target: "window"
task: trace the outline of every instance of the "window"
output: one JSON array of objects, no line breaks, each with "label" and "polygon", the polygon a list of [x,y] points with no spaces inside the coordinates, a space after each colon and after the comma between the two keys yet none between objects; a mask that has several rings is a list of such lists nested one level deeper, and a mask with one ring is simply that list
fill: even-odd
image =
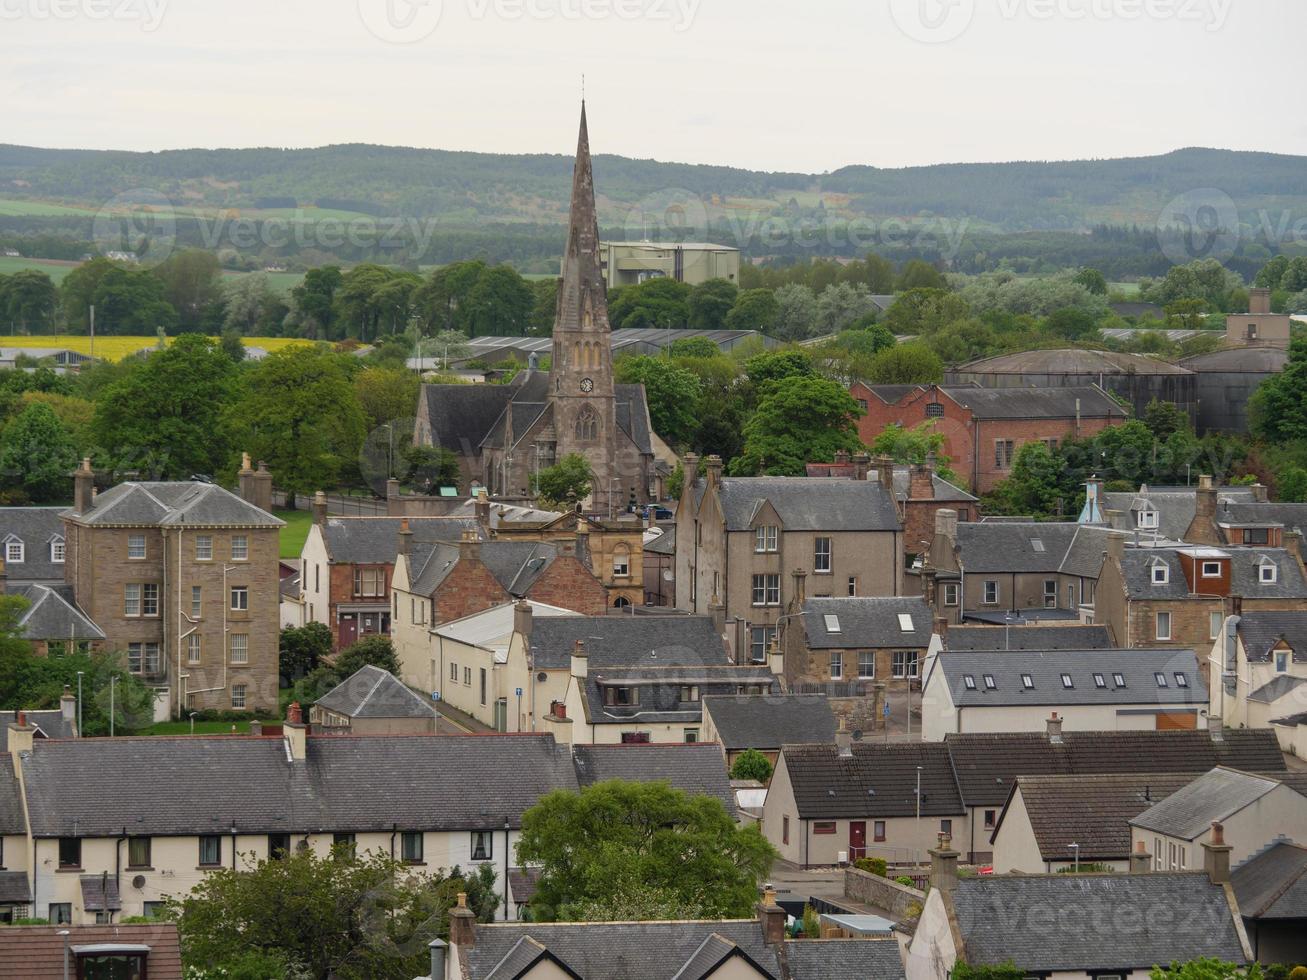
[{"label": "window", "polygon": [[1054,580],[1045,580],[1043,588],[1043,599],[1044,607],[1050,609],[1056,609],[1058,600],[1057,589],[1057,582]]},{"label": "window", "polygon": [[332,842],[333,850],[337,849],[342,856],[349,857],[354,856],[356,841],[355,834],[351,833],[334,833]]},{"label": "window", "polygon": [[136,674],[148,674],[155,675],[159,673],[161,665],[159,644],[151,642],[130,642],[128,646],[128,663],[130,672]]},{"label": "window", "polygon": [[1216,561],[1204,561],[1201,566],[1201,574],[1203,578],[1219,578],[1221,575],[1221,563]]},{"label": "window", "polygon": [[988,809],[984,811],[983,821],[984,819],[984,829],[989,830],[993,830],[996,825],[996,811],[992,809]]},{"label": "window", "polygon": [[788,815],[783,815],[782,820],[782,843],[785,844],[789,843],[790,820]]},{"label": "window", "polygon": [[915,679],[918,675],[918,651],[894,651],[891,658],[892,662],[892,677],[898,679],[910,678]]},{"label": "window", "polygon": [[999,602],[999,589],[997,581],[989,580],[983,582],[983,597],[982,602],[986,605],[997,605]]},{"label": "window", "polygon": [[1159,688],[1164,688],[1168,687],[1168,684],[1166,676],[1163,672],[1155,672],[1155,679],[1156,683]]},{"label": "window", "polygon": [[827,614],[823,616],[823,621],[826,632],[830,634],[838,634],[842,632],[840,621],[838,615],[832,614]]},{"label": "window", "polygon": [[680,685],[679,700],[682,703],[698,703],[700,700],[700,693],[698,685]]},{"label": "window", "polygon": [[472,831],[471,836],[471,861],[489,861],[493,859],[493,831]]},{"label": "window", "polygon": [[159,615],[159,585],[156,583],[145,583],[142,587],[142,615],[150,617]]},{"label": "window", "polygon": [[1105,677],[1102,673],[1094,673],[1093,676],[1095,687],[1099,689],[1105,689],[1107,688]]},{"label": "window", "polygon": [[354,595],[361,597],[379,597],[385,594],[384,570],[377,568],[355,568],[354,570]]},{"label": "window", "polygon": [[1015,445],[1013,440],[998,439],[994,441],[995,453],[995,467],[999,470],[1007,470],[1011,468],[1015,452]]},{"label": "window", "polygon": [[1169,568],[1166,564],[1159,562],[1155,562],[1151,567],[1151,581],[1153,585],[1164,585],[1169,583]]},{"label": "window", "polygon": [[832,680],[838,680],[843,678],[843,655],[839,652],[832,652],[830,655],[830,676]]},{"label": "window", "polygon": [[211,561],[213,557],[213,539],[211,535],[197,535],[195,539],[195,556],[197,561]]},{"label": "window", "polygon": [[451,682],[457,682],[458,678],[458,664],[452,661],[450,664],[449,678]]},{"label": "window", "polygon": [[639,706],[639,693],[638,688],[630,687],[611,687],[604,687],[604,694],[605,704],[609,706]]},{"label": "window", "polygon": [[819,537],[815,539],[814,556],[814,571],[818,574],[826,574],[832,571],[832,539],[828,537]]},{"label": "window", "polygon": [[1171,640],[1171,614],[1168,612],[1158,612],[1156,615],[1156,639],[1161,640]]},{"label": "window", "polygon": [[591,406],[587,405],[582,408],[575,424],[575,430],[576,438],[580,441],[592,441],[597,438],[599,419],[597,412]]},{"label": "window", "polygon": [[191,617],[198,620],[202,615],[202,586],[194,585],[191,590]]},{"label": "window", "polygon": [[11,540],[6,543],[5,554],[5,561],[8,563],[23,563],[24,559],[25,549],[23,542],[16,540]]},{"label": "window", "polygon": [[230,588],[230,608],[234,611],[247,611],[249,608],[249,599],[248,588],[243,586]]},{"label": "window", "polygon": [[232,684],[231,705],[234,710],[244,710],[247,706],[247,684]]},{"label": "window", "polygon": [[204,835],[199,838],[199,855],[198,862],[200,866],[217,866],[221,864],[221,847],[222,841],[220,835]]},{"label": "window", "polygon": [[848,578],[848,596],[855,597],[858,595],[858,588],[859,580],[855,575]]},{"label": "window", "polygon": [[875,653],[872,651],[863,651],[858,653],[858,677],[861,679],[874,679],[875,675]]},{"label": "window", "polygon": [[1124,675],[1121,673],[1113,673],[1113,682],[1116,688],[1123,688],[1127,687]]},{"label": "window", "polygon": [[463,669],[463,684],[470,687],[472,683],[472,672],[470,666],[465,666]]},{"label": "window", "polygon": [[965,688],[970,691],[974,691],[978,689],[974,675],[964,675],[963,680]]},{"label": "window", "polygon": [[629,577],[630,573],[630,567],[629,554],[624,550],[620,549],[614,553],[613,562],[613,576],[620,578]]},{"label": "window", "polygon": [[146,542],[144,534],[133,534],[128,536],[128,547],[127,551],[129,559],[138,560],[146,558]]},{"label": "window", "polygon": [[886,822],[882,820],[873,821],[873,837],[875,842],[884,842],[886,839]]},{"label": "window", "polygon": [[697,744],[699,740],[699,733],[698,729],[685,729],[683,732],[683,741],[687,744]]},{"label": "window", "polygon": [[147,918],[159,918],[163,913],[167,903],[160,901],[143,901],[143,915]]},{"label": "window", "polygon": [[488,674],[486,668],[483,667],[479,669],[479,699],[482,706],[487,705],[488,693]]},{"label": "window", "polygon": [[755,529],[755,553],[772,553],[778,551],[778,528],[774,526],[760,526]]},{"label": "window", "polygon": [[1031,538],[1030,542],[1032,549],[1035,553],[1041,554],[1046,553],[1046,547],[1042,540],[1037,538]]},{"label": "window", "polygon": [[268,854],[270,859],[275,860],[279,860],[284,858],[290,854],[290,835],[285,833],[268,834]]},{"label": "window", "polygon": [[1064,689],[1070,690],[1074,690],[1074,683],[1070,674],[1064,673],[1061,675],[1061,679]]},{"label": "window", "polygon": [[941,819],[940,824],[940,833],[951,835],[952,833],[952,819]]},{"label": "window", "polygon": [[1028,674],[1022,674],[1021,678],[1023,689],[1028,690],[1033,690],[1035,686],[1032,675]]},{"label": "window", "polygon": [[910,614],[901,613],[896,616],[901,633],[911,633],[915,632],[915,626],[912,618]]},{"label": "window", "polygon": [[1269,529],[1265,528],[1250,528],[1243,531],[1243,543],[1249,545],[1265,545],[1269,544]]},{"label": "window", "polygon": [[1276,582],[1277,578],[1277,567],[1273,564],[1269,562],[1259,564],[1259,581],[1264,584],[1272,584]]},{"label": "window", "polygon": [[188,665],[197,665],[201,663],[202,657],[202,641],[201,636],[197,633],[192,633],[187,638],[187,661]]},{"label": "window", "polygon": [[765,662],[769,654],[772,643],[776,635],[776,627],[762,626],[764,627],[752,627],[750,631],[750,639],[751,659],[755,662]]},{"label": "window", "polygon": [[248,536],[244,535],[233,535],[231,539],[231,557],[233,561],[244,561],[248,560]]},{"label": "window", "polygon": [[1220,634],[1223,621],[1223,612],[1214,612],[1209,615],[1209,638],[1216,639]]},{"label": "window", "polygon": [[1288,669],[1288,654],[1284,652],[1277,652],[1275,655],[1275,669],[1277,673],[1286,673]]},{"label": "window", "polygon": [[66,543],[64,538],[60,537],[55,537],[51,542],[51,559],[52,563],[61,564],[65,562],[66,556]]},{"label": "window", "polygon": [[58,842],[58,867],[63,868],[81,868],[81,838],[72,837],[68,838],[60,838]]},{"label": "window", "polygon": [[813,823],[813,835],[834,835],[837,831],[837,823],[834,821],[818,821]]},{"label": "window", "polygon": [[996,680],[993,674],[983,674],[983,680],[986,690],[992,691],[997,690]]},{"label": "window", "polygon": [[127,583],[124,587],[124,615],[128,617],[139,617],[141,613],[141,585],[137,583]]},{"label": "window", "polygon": [[959,604],[959,586],[955,583],[946,583],[943,587],[944,605],[947,607],[957,607]]},{"label": "window", "polygon": [[778,606],[780,602],[780,574],[761,574],[752,576],[752,598],[754,606]]},{"label": "window", "polygon": [[1187,676],[1184,674],[1178,672],[1173,675],[1178,688],[1189,688],[1189,682]]},{"label": "window", "polygon": [[71,913],[71,903],[50,903],[48,919],[54,925],[71,924],[72,920]]},{"label": "window", "polygon": [[424,843],[423,834],[419,832],[403,832],[401,846],[401,858],[406,863],[421,863],[424,859]]},{"label": "window", "polygon": [[249,664],[249,634],[239,633],[232,633],[230,637],[231,664]]},{"label": "window", "polygon": [[1159,515],[1157,511],[1145,509],[1138,512],[1137,524],[1142,529],[1155,529],[1159,527]]}]

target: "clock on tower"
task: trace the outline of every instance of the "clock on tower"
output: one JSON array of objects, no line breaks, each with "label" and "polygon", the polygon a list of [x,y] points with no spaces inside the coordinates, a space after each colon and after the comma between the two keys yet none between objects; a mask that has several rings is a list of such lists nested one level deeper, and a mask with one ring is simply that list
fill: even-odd
[{"label": "clock on tower", "polygon": [[595,385],[593,380],[587,377],[581,380],[580,385],[581,392],[589,394],[594,391]]}]

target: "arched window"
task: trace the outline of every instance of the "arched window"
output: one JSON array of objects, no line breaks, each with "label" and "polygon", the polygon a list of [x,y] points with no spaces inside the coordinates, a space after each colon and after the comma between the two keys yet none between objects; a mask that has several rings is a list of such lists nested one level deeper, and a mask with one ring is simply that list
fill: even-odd
[{"label": "arched window", "polygon": [[591,441],[597,438],[599,419],[597,413],[591,405],[585,405],[578,415],[575,428],[576,438],[581,441]]},{"label": "arched window", "polygon": [[631,602],[624,596],[618,596],[614,603],[614,608],[619,609],[625,609],[631,607]]},{"label": "arched window", "polygon": [[573,362],[576,367],[583,368],[584,364],[582,352],[582,345],[578,340],[574,345],[574,355]]}]

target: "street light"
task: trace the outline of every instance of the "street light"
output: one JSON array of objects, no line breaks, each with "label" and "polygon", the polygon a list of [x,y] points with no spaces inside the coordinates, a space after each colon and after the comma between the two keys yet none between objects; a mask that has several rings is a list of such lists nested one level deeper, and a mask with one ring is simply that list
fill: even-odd
[{"label": "street light", "polygon": [[923,769],[919,764],[916,768],[916,830],[918,842],[920,839],[921,800],[921,776]]},{"label": "street light", "polygon": [[110,738],[114,737],[115,731],[115,687],[117,679],[117,675],[111,675],[110,684]]},{"label": "street light", "polygon": [[190,728],[190,734],[194,736],[194,725],[197,712],[189,712]]},{"label": "street light", "polygon": [[1074,871],[1078,875],[1080,866],[1080,845],[1074,842],[1069,845],[1069,848],[1073,851]]},{"label": "street light", "polygon": [[78,690],[77,699],[77,723],[79,736],[83,736],[82,687],[83,671],[77,671]]}]

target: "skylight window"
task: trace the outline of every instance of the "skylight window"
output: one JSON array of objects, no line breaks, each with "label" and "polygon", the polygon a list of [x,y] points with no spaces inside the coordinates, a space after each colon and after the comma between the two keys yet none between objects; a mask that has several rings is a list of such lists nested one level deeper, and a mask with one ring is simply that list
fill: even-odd
[{"label": "skylight window", "polygon": [[973,675],[964,675],[963,679],[965,688],[970,691],[973,691],[977,689],[976,681]]},{"label": "skylight window", "polygon": [[1062,683],[1064,688],[1069,690],[1074,689],[1074,684],[1071,675],[1064,673],[1061,676]]},{"label": "skylight window", "polygon": [[905,633],[910,633],[916,631],[911,614],[900,613],[897,618],[900,630]]},{"label": "skylight window", "polygon": [[1035,685],[1032,675],[1028,674],[1021,675],[1023,688],[1027,690],[1033,690]]},{"label": "skylight window", "polygon": [[1100,673],[1094,673],[1093,677],[1096,689],[1106,689],[1106,681],[1104,675]]},{"label": "skylight window", "polygon": [[1155,672],[1155,678],[1158,688],[1164,688],[1168,687],[1168,684],[1166,676],[1163,672]]},{"label": "skylight window", "polygon": [[1045,553],[1046,549],[1044,544],[1041,539],[1034,538],[1030,540],[1032,548],[1036,553]]},{"label": "skylight window", "polygon": [[984,674],[983,679],[986,690],[996,690],[997,688],[996,682],[994,676],[991,674]]},{"label": "skylight window", "polygon": [[1126,684],[1124,676],[1122,673],[1113,673],[1113,681],[1116,687],[1121,688],[1125,688]]},{"label": "skylight window", "polygon": [[1181,673],[1175,673],[1174,676],[1177,688],[1187,688],[1189,684],[1187,676]]},{"label": "skylight window", "polygon": [[842,633],[840,621],[837,615],[828,614],[824,616],[825,629],[829,633]]}]

